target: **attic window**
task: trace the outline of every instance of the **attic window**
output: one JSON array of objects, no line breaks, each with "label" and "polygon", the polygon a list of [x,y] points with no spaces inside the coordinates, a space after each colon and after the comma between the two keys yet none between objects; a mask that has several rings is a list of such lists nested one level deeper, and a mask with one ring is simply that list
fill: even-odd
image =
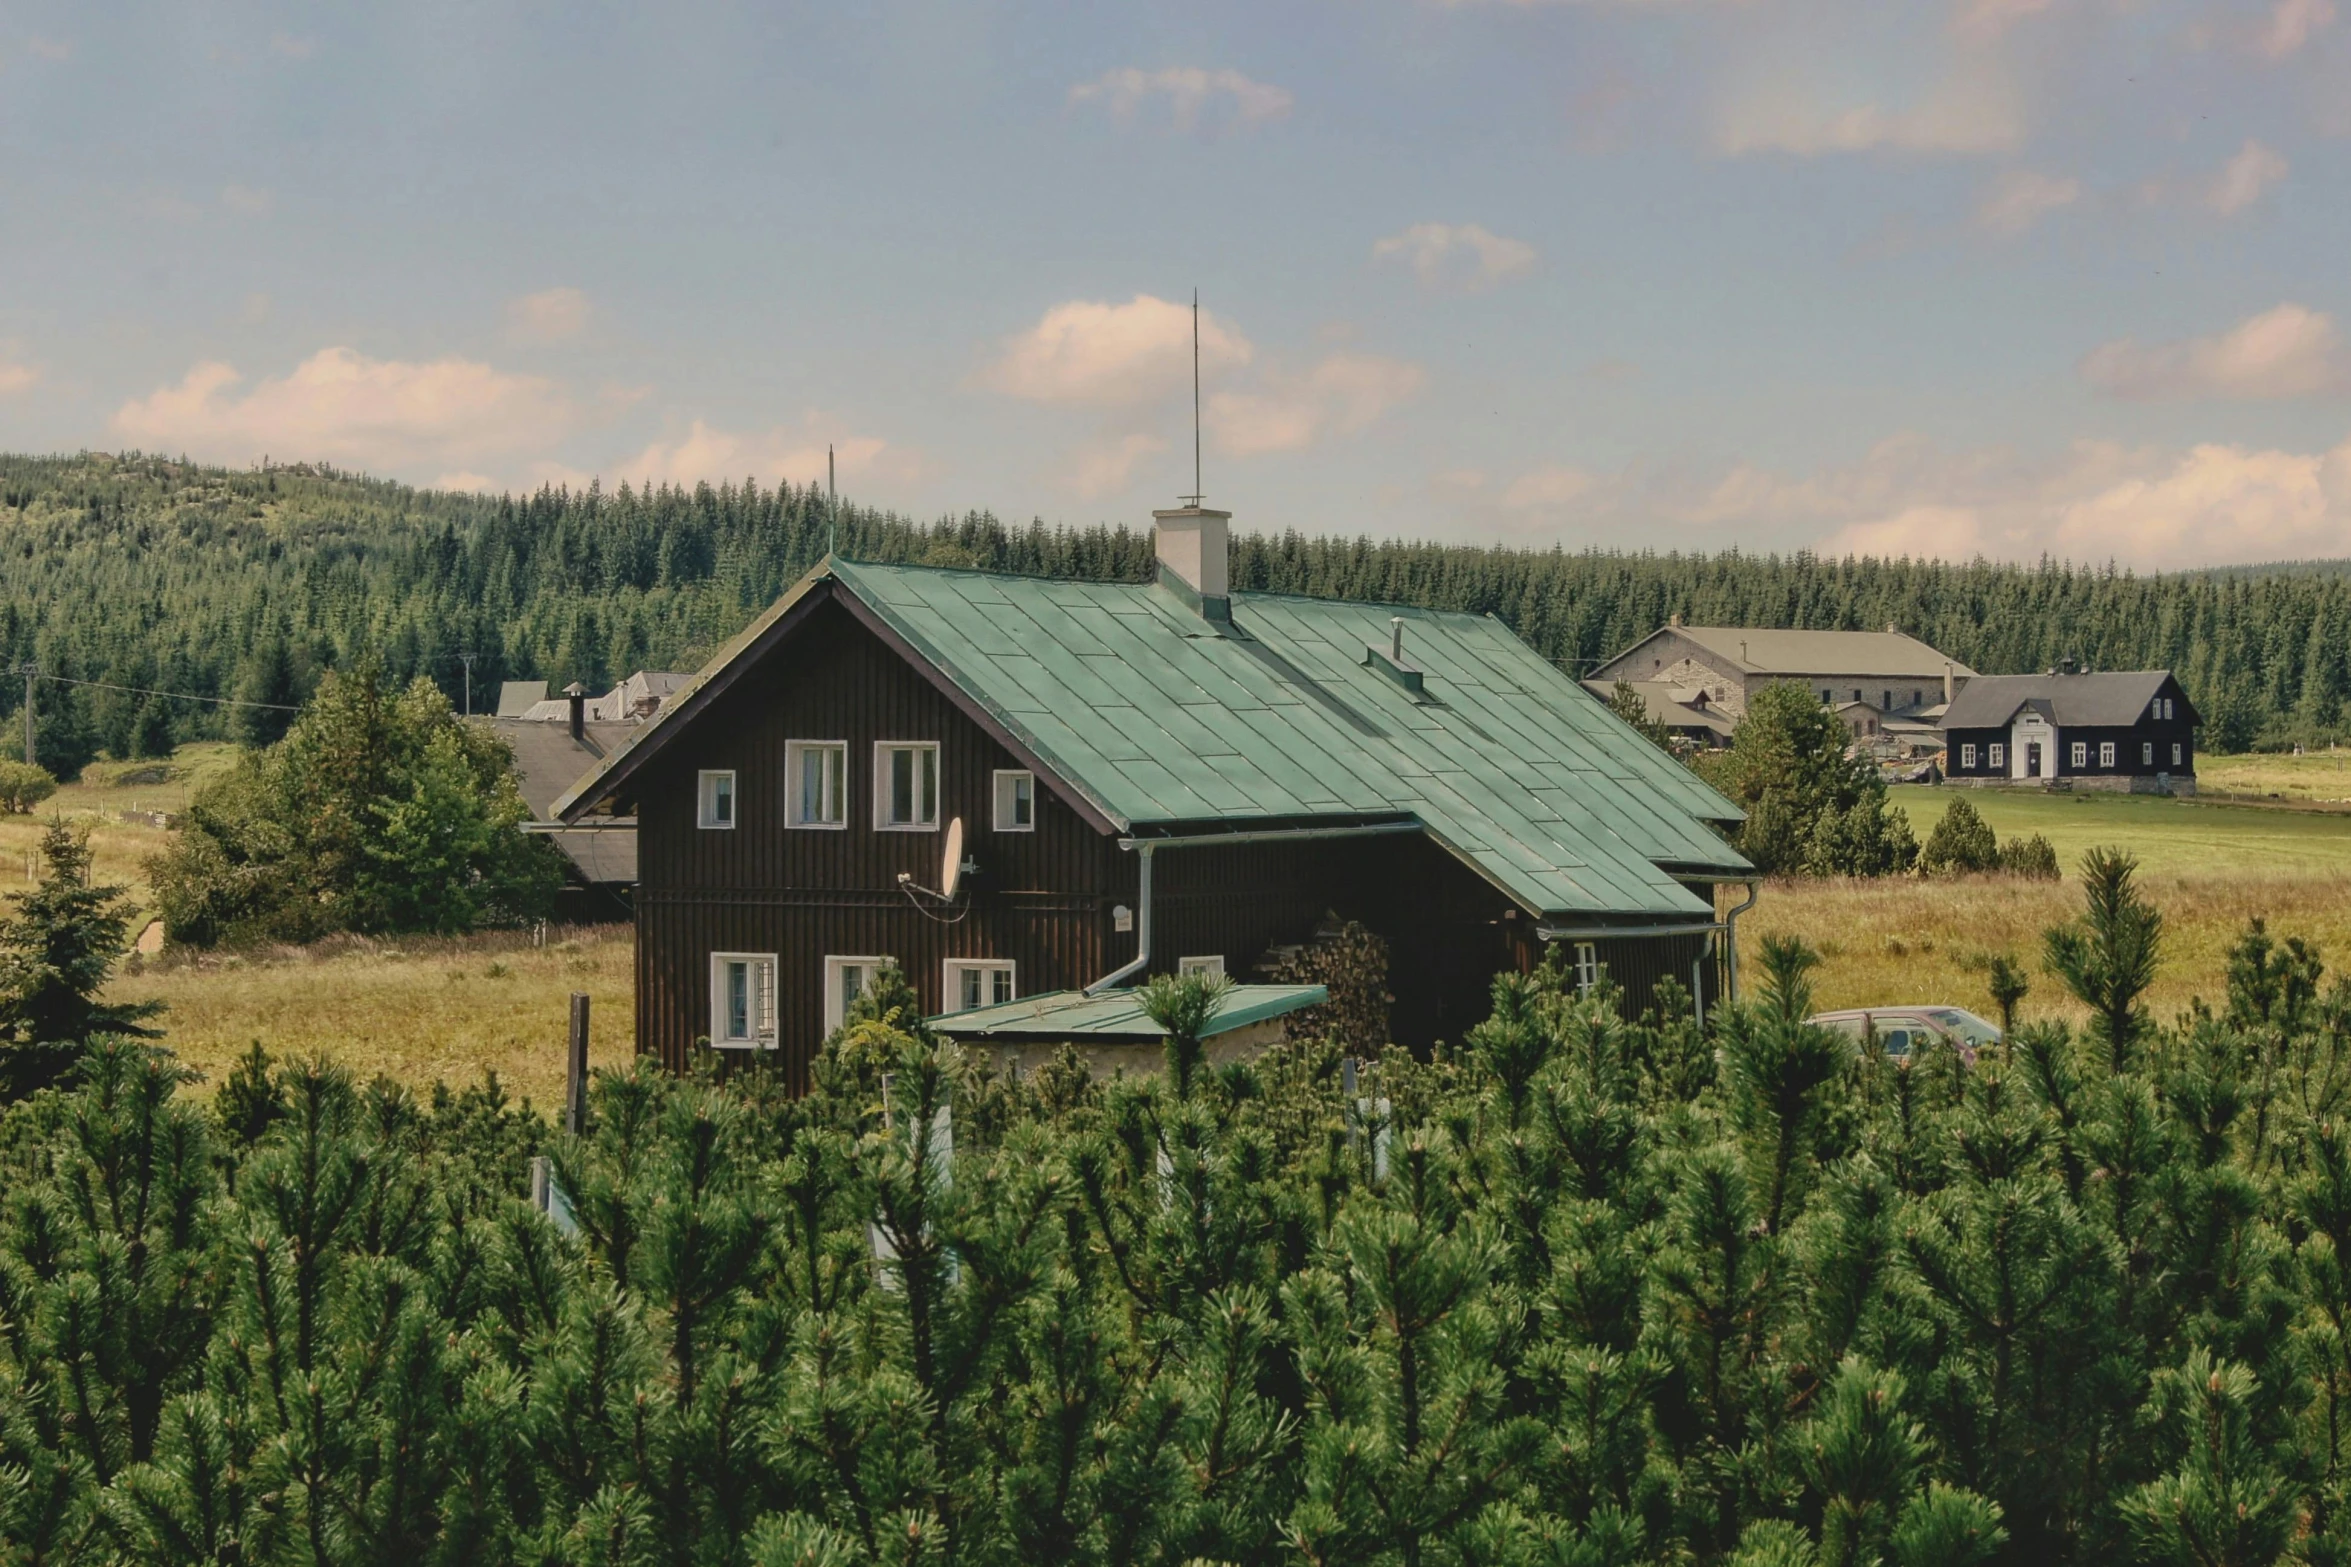
[{"label": "attic window", "polygon": [[993,775],[993,825],[996,832],[1026,833],[1035,831],[1035,787],[1033,774],[1026,770],[996,770]]},{"label": "attic window", "polygon": [[735,801],[736,775],[732,770],[704,770],[698,774],[698,825],[704,830],[732,830],[736,824]]}]

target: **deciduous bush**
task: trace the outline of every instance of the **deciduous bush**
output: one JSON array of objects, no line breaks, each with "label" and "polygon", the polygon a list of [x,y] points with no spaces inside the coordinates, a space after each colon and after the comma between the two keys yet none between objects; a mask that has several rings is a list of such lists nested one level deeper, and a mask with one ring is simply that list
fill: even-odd
[{"label": "deciduous bush", "polygon": [[494,735],[461,722],[439,690],[423,679],[394,694],[367,669],[327,675],[313,701],[279,740],[199,791],[171,848],[148,865],[169,939],[197,946],[265,940],[308,941],[336,931],[453,933],[537,917],[560,885],[555,850],[518,830],[529,814],[512,775],[510,753]]},{"label": "deciduous bush", "polygon": [[0,814],[26,814],[56,793],[57,781],[43,768],[27,762],[0,760]]},{"label": "deciduous bush", "polygon": [[1802,687],[1773,683],[1753,695],[1728,750],[1700,757],[1697,771],[1747,813],[1733,841],[1761,871],[1818,875],[1878,876],[1909,871],[1919,852],[1905,812],[1889,803],[1883,778],[1868,757],[1847,755],[1851,737],[1841,719]]}]

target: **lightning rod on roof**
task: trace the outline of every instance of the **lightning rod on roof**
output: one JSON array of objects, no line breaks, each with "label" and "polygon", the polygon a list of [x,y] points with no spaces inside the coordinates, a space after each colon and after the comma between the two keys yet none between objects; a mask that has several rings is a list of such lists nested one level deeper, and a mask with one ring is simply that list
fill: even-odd
[{"label": "lightning rod on roof", "polygon": [[1192,305],[1192,368],[1195,433],[1195,493],[1179,498],[1195,509],[1200,506],[1204,497],[1201,475],[1201,442],[1199,344],[1199,310],[1198,293],[1195,287]]}]

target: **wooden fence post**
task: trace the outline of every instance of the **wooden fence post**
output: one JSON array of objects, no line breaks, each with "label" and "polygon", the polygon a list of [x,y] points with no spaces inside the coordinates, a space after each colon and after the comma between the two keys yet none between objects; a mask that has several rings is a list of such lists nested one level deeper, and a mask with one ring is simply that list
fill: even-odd
[{"label": "wooden fence post", "polygon": [[566,1111],[566,1127],[574,1135],[584,1134],[586,1122],[590,1001],[588,994],[575,992],[570,996],[570,1022]]}]

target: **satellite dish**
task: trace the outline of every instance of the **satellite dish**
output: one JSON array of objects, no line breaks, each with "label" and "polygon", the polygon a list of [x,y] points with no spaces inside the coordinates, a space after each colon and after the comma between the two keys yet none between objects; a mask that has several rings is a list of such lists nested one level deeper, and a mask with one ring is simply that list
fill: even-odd
[{"label": "satellite dish", "polygon": [[946,831],[942,866],[939,883],[941,900],[952,902],[957,894],[962,870],[964,835],[963,824],[960,817],[952,818]]}]

